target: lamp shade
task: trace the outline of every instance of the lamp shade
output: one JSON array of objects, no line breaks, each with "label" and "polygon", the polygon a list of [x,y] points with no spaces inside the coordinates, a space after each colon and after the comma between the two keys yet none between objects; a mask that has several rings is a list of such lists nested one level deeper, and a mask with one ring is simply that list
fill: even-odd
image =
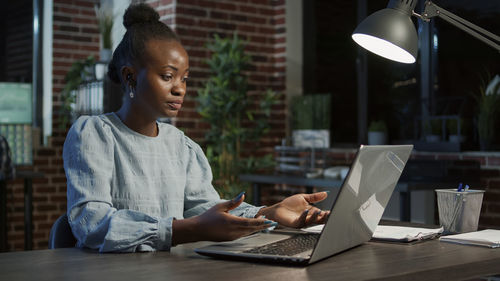
[{"label": "lamp shade", "polygon": [[355,30],[352,35],[353,40],[358,44],[369,51],[388,59],[404,63],[415,63],[418,51],[418,39],[416,30],[409,14],[402,10],[390,8],[386,8],[372,14],[361,22]]}]

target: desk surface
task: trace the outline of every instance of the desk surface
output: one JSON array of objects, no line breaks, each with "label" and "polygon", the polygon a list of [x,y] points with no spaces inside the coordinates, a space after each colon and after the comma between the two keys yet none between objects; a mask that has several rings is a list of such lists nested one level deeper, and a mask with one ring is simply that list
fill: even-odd
[{"label": "desk surface", "polygon": [[122,281],[133,280],[282,280],[362,280],[371,279],[394,280],[449,280],[470,279],[476,277],[492,275],[500,273],[500,249],[492,249],[479,247],[458,245],[434,240],[410,245],[369,242],[340,254],[306,267],[291,267],[276,265],[257,264],[245,262],[216,260],[198,255],[191,250],[207,243],[203,242],[174,247],[170,252],[121,254],[101,254],[74,248],[4,253],[0,254],[0,279],[21,281],[26,280],[118,280]]}]

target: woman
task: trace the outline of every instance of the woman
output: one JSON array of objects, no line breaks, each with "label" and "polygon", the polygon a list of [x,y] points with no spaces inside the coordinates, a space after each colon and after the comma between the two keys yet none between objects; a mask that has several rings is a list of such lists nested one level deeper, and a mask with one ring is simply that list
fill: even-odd
[{"label": "woman", "polygon": [[145,4],[131,5],[125,13],[123,24],[128,29],[113,56],[108,73],[111,80],[121,84],[126,97],[122,106],[117,112],[96,116],[80,117],[72,126],[65,141],[63,154],[65,170],[68,182],[68,218],[79,247],[88,247],[104,252],[115,251],[124,252],[166,250],[177,244],[203,240],[218,241],[232,240],[268,228],[276,222],[285,226],[299,227],[324,221],[328,214],[308,204],[326,199],[326,192],[294,195],[275,205],[267,207],[255,207],[243,202],[244,193],[229,201],[221,200],[211,184],[212,176],[208,161],[198,145],[173,126],[155,121],[161,117],[175,117],[182,106],[189,74],[188,56],[174,32],[160,21],[158,13]]}]

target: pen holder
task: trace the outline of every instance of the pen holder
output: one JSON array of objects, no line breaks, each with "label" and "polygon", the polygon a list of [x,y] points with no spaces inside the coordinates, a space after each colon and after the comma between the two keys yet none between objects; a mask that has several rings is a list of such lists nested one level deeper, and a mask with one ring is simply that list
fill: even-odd
[{"label": "pen holder", "polygon": [[444,234],[462,233],[467,232],[477,231],[480,212],[483,198],[484,190],[471,190],[458,192],[456,189],[436,189],[439,218],[440,223],[444,229]]}]

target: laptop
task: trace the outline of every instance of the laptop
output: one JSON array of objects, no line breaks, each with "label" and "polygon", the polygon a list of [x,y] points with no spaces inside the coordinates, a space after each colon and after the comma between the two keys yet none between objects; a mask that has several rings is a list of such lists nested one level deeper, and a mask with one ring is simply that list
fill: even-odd
[{"label": "laptop", "polygon": [[384,145],[376,146],[362,145],[359,149],[349,171],[331,208],[331,213],[320,233],[312,233],[300,230],[271,231],[267,233],[261,232],[232,241],[217,243],[195,249],[196,253],[212,257],[226,259],[304,265],[308,265],[350,249],[370,240],[380,220],[413,148],[413,145]]}]

